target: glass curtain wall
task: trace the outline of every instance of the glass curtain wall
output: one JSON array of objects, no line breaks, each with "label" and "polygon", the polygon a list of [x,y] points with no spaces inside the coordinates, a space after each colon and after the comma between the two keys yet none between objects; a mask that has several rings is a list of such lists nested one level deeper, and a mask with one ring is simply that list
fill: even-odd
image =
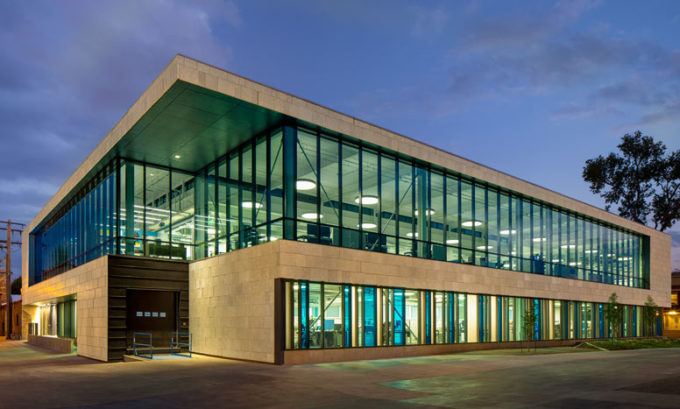
[{"label": "glass curtain wall", "polygon": [[65,205],[37,231],[31,235],[31,244],[33,258],[29,261],[30,265],[29,285],[39,282],[104,255],[115,252],[117,219],[116,205],[117,197],[117,177],[114,166],[110,164],[98,173]]},{"label": "glass curtain wall", "polygon": [[[256,137],[195,173],[117,158],[89,182],[66,206],[30,237],[33,250],[31,284],[106,254],[138,255],[183,260],[199,259],[282,238],[387,253],[642,288],[648,288],[648,270],[642,236],[625,232],[455,174],[418,161],[359,145],[354,141],[308,129],[285,126]],[[404,342],[426,335],[414,330],[412,335],[405,331]]]},{"label": "glass curtain wall", "polygon": [[[612,335],[612,329],[602,313],[605,304],[559,300],[469,294],[453,292],[288,280],[284,281],[285,349],[303,349],[446,344],[476,342],[508,342],[544,340],[607,338]],[[622,320],[618,335],[625,337],[643,336],[641,307],[622,306]],[[536,317],[533,326],[529,320],[532,314]]]},{"label": "glass curtain wall", "polygon": [[286,225],[295,230],[290,236],[297,240],[408,256],[425,258],[642,288],[648,288],[648,280],[642,260],[642,237],[603,225],[579,215],[552,208],[544,204],[439,170],[422,163],[357,145],[351,141],[303,128],[291,128],[289,134],[295,145],[296,172],[288,186],[295,186],[295,206]]}]

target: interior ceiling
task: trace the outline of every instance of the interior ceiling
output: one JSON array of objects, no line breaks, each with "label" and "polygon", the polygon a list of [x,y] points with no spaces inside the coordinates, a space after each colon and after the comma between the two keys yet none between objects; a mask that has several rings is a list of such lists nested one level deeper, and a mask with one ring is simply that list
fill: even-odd
[{"label": "interior ceiling", "polygon": [[229,96],[184,82],[178,80],[130,130],[113,149],[109,156],[117,154],[123,157],[194,172],[258,134],[281,122],[283,115]]}]

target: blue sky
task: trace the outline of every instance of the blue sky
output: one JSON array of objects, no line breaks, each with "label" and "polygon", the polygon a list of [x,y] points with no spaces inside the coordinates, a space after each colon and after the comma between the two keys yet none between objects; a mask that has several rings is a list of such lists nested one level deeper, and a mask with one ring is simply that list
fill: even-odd
[{"label": "blue sky", "polygon": [[[184,54],[365,120],[597,206],[603,206],[601,199],[590,193],[580,174],[586,159],[612,151],[623,134],[638,129],[664,142],[670,151],[680,149],[680,1],[560,1],[556,2],[426,1],[207,1],[185,2],[168,0],[120,1],[3,2],[0,6],[0,155],[0,217],[28,223],[176,53]],[[680,224],[673,229],[673,267],[680,270]]]}]

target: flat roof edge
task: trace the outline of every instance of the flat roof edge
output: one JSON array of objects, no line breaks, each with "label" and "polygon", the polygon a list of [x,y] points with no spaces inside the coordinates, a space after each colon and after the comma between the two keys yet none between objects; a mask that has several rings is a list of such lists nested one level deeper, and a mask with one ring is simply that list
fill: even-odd
[{"label": "flat roof edge", "polygon": [[372,144],[419,159],[516,192],[643,234],[653,234],[662,233],[650,227],[629,220],[582,201],[443,150],[422,142],[285,92],[281,91],[214,66],[177,54],[114,126],[105,137],[58,190],[29,224],[26,230],[30,232],[54,210],[82,180],[115,146],[132,127],[175,82],[179,80],[230,96]]}]

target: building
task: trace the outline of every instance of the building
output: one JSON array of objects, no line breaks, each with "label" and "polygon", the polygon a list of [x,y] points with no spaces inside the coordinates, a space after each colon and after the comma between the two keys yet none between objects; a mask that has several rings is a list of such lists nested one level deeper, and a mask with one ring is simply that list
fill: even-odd
[{"label": "building", "polygon": [[671,284],[670,307],[663,310],[663,335],[669,337],[680,338],[680,304],[678,301],[678,296],[680,293],[680,271],[674,271],[671,276]]},{"label": "building", "polygon": [[[30,318],[23,331],[50,336],[77,338],[78,354],[103,361],[120,359],[130,351],[133,332],[153,332],[155,347],[166,345],[172,331],[191,332],[195,353],[273,363],[314,362],[440,353],[465,349],[518,345],[518,341],[535,337],[547,345],[610,335],[643,336],[642,307],[649,295],[661,306],[670,306],[670,236],[602,210],[392,132],[178,54],[24,230],[23,309]],[[621,328],[610,328],[602,306],[615,291],[624,306]],[[537,317],[535,325],[524,325],[530,311]]]},{"label": "building", "polygon": [[21,337],[22,319],[22,304],[20,295],[12,294],[11,297],[12,306],[11,311],[11,325],[9,335],[6,332],[7,306],[7,300],[3,300],[0,303],[0,337],[3,337],[11,339],[18,339]]}]

